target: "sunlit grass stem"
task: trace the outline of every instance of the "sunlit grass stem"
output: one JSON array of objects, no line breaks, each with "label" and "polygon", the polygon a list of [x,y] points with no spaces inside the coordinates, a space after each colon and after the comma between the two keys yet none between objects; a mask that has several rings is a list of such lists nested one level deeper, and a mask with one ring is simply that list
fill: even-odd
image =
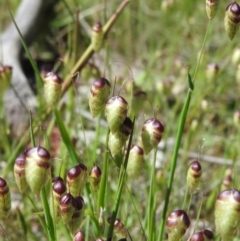
[{"label": "sunlit grass stem", "polygon": [[176,139],[175,148],[174,146],[174,151],[171,163],[170,175],[168,180],[164,206],[160,223],[159,233],[157,241],[162,241],[164,230],[165,225],[168,206],[171,192],[173,183],[174,175],[176,167],[179,149],[180,148],[181,140],[185,124],[188,111],[191,99],[193,89],[191,86],[194,82],[196,78],[198,70],[201,60],[204,48],[207,38],[211,23],[211,21],[209,21],[207,28],[202,45],[200,53],[192,80],[191,81],[191,77],[188,73],[189,87],[186,98],[180,117]]}]

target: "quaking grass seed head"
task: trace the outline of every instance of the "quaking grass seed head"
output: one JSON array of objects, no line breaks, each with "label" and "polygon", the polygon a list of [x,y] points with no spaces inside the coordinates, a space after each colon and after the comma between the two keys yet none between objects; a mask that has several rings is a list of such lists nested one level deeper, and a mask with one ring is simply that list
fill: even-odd
[{"label": "quaking grass seed head", "polygon": [[74,197],[69,193],[67,193],[61,198],[60,203],[60,210],[63,222],[65,223],[63,224],[68,224],[68,223],[72,217],[73,214],[75,210],[75,208],[73,204],[74,200]]},{"label": "quaking grass seed head", "polygon": [[183,236],[190,225],[190,221],[188,216],[184,210],[176,210],[169,214],[169,215],[166,222],[166,226],[168,234],[168,240],[171,241],[178,241]]},{"label": "quaking grass seed head", "polygon": [[86,182],[87,176],[87,168],[84,164],[80,163],[79,164],[75,166],[70,169],[69,170],[67,174],[67,188],[70,193],[75,197],[75,196],[79,196],[82,192],[84,188]]},{"label": "quaking grass seed head", "polygon": [[14,166],[14,174],[16,183],[21,193],[22,193],[26,190],[28,186],[26,178],[26,171],[25,173],[26,165],[26,154],[27,153],[23,152],[16,158]]},{"label": "quaking grass seed head", "polygon": [[195,160],[190,165],[189,170],[188,168],[187,179],[187,185],[190,191],[193,192],[197,189],[202,173],[202,169],[200,164],[199,161]]},{"label": "quaking grass seed head", "polygon": [[51,157],[49,151],[44,148],[40,146],[36,147],[34,147],[29,149],[25,152],[26,154],[26,163],[27,161],[26,170],[26,179],[29,186],[32,192],[38,195],[41,189],[46,183],[47,182],[50,168],[50,159]]},{"label": "quaking grass seed head", "polygon": [[233,64],[233,65],[238,66],[240,63],[240,47],[238,47],[234,49],[231,60]]},{"label": "quaking grass seed head", "polygon": [[100,168],[96,165],[94,165],[94,167],[90,170],[89,177],[90,184],[93,190],[96,191],[98,190],[99,186],[99,184],[101,180],[102,173]]},{"label": "quaking grass seed head", "polygon": [[213,63],[209,64],[208,63],[206,70],[206,79],[210,82],[212,82],[216,80],[219,72],[219,66],[217,64]]},{"label": "quaking grass seed head", "polygon": [[89,103],[90,111],[92,115],[92,117],[96,117],[97,115],[101,113],[105,106],[105,104],[109,97],[111,89],[111,86],[109,81],[103,77],[94,81],[94,82],[92,85],[90,92]]},{"label": "quaking grass seed head", "polygon": [[59,221],[61,217],[60,204],[61,198],[65,195],[67,190],[64,181],[61,177],[55,177],[52,181],[52,187],[53,193],[54,194],[50,195],[50,209],[52,217],[55,217],[55,221],[57,222]]},{"label": "quaking grass seed head", "polygon": [[97,22],[93,27],[92,32],[92,36],[91,40],[92,42],[92,46],[95,52],[99,52],[101,49],[103,44],[104,34],[102,26],[103,25],[99,22]]},{"label": "quaking grass seed head", "polygon": [[68,225],[68,228],[73,235],[78,229],[79,229],[83,218],[84,210],[83,211],[84,205],[84,201],[82,197],[80,196],[78,196],[73,199],[74,212],[72,216],[67,225]]},{"label": "quaking grass seed head", "polygon": [[158,147],[157,146],[160,142],[164,131],[164,127],[162,123],[155,118],[151,118],[146,121],[145,122],[142,129],[142,133],[141,136],[143,148],[146,155],[154,148]]},{"label": "quaking grass seed head", "polygon": [[206,9],[207,15],[210,21],[211,20],[216,16],[216,15],[219,3],[219,0],[206,0]]},{"label": "quaking grass seed head", "polygon": [[0,219],[5,218],[7,218],[9,216],[11,208],[11,200],[9,188],[7,183],[4,179],[0,177]]},{"label": "quaking grass seed head", "polygon": [[228,5],[225,11],[225,17],[224,19],[225,29],[231,41],[233,39],[235,35],[239,28],[240,18],[240,7],[235,0],[234,2]]},{"label": "quaking grass seed head", "polygon": [[[124,225],[121,221],[121,220],[117,218],[114,223],[114,232],[118,239],[126,239],[128,234],[126,229]],[[111,222],[111,217],[107,217],[109,218],[107,220],[110,225]]]},{"label": "quaking grass seed head", "polygon": [[85,241],[84,235],[82,231],[80,230],[76,231],[76,233],[74,234],[74,238],[73,241]]},{"label": "quaking grass seed head", "polygon": [[120,127],[123,123],[127,116],[128,104],[126,100],[122,97],[118,95],[119,96],[114,96],[107,100],[105,108],[105,114],[109,127],[110,131],[114,134],[115,132],[119,130]]},{"label": "quaking grass seed head", "polygon": [[230,167],[226,169],[222,183],[221,187],[221,191],[229,189],[231,189],[231,188],[233,185],[233,169]]},{"label": "quaking grass seed head", "polygon": [[112,156],[115,156],[124,146],[129,136],[132,131],[133,127],[133,123],[130,118],[126,117],[123,123],[119,128],[119,130],[114,133],[110,132],[108,146]]},{"label": "quaking grass seed head", "polygon": [[189,241],[210,241],[214,239],[214,235],[213,235],[212,231],[205,229],[204,230],[193,234],[191,236],[189,239]]},{"label": "quaking grass seed head", "polygon": [[140,176],[140,174],[143,169],[143,161],[144,152],[142,148],[136,145],[132,145],[129,154],[127,169],[127,172],[128,176],[132,178],[136,178]]},{"label": "quaking grass seed head", "polygon": [[48,107],[52,108],[56,108],[61,96],[62,90],[61,92],[62,86],[62,80],[57,74],[53,72],[48,72],[43,80],[44,84],[44,94],[46,103]]},{"label": "quaking grass seed head", "polygon": [[234,237],[237,226],[240,220],[240,193],[238,190],[232,189],[228,189],[230,190],[225,190],[219,193],[215,205],[215,218],[216,234],[220,234],[221,238],[222,241],[226,241],[230,240]]}]

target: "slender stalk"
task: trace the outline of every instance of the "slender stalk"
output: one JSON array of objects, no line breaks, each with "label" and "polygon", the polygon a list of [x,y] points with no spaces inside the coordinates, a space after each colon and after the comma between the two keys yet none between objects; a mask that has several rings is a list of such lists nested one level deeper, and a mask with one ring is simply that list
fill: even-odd
[{"label": "slender stalk", "polygon": [[200,52],[200,54],[194,73],[193,78],[191,81],[191,77],[188,73],[189,88],[185,102],[185,103],[182,110],[179,123],[178,128],[175,147],[174,148],[174,153],[172,159],[170,172],[170,176],[168,180],[167,188],[164,206],[162,216],[160,223],[160,229],[158,237],[158,241],[162,241],[167,212],[169,200],[172,188],[173,180],[176,167],[177,159],[184,127],[186,120],[187,114],[189,107],[191,99],[191,97],[193,89],[193,85],[195,81],[197,75],[203,52],[207,38],[209,30],[211,25],[211,21],[209,21],[207,28],[202,45]]},{"label": "slender stalk", "polygon": [[135,118],[134,116],[133,123],[133,129],[130,136],[128,144],[127,151],[124,161],[124,162],[121,166],[119,178],[117,194],[116,197],[113,210],[112,212],[110,225],[107,234],[107,241],[111,241],[112,240],[114,225],[114,223],[116,219],[119,207],[122,191],[125,179],[125,176],[128,163],[129,154],[131,146],[133,134],[134,128]]},{"label": "slender stalk", "polygon": [[154,153],[154,160],[152,166],[151,177],[150,188],[148,206],[148,240],[154,240],[155,230],[155,209],[154,201],[155,195],[155,181],[156,177],[155,172],[156,166],[157,148],[155,148]]},{"label": "slender stalk", "polygon": [[181,139],[185,123],[189,106],[191,98],[192,92],[191,88],[190,90],[189,88],[187,95],[185,103],[181,114],[180,121],[178,127],[177,137],[173,155],[172,162],[169,179],[168,178],[167,189],[165,199],[164,207],[161,220],[160,223],[160,230],[158,238],[158,241],[162,241],[163,233],[166,220],[167,210],[170,196],[172,188],[173,180],[177,162],[178,152],[180,147]]},{"label": "slender stalk", "polygon": [[110,131],[108,130],[107,136],[106,139],[106,148],[107,148],[105,152],[104,159],[103,171],[101,180],[100,184],[99,193],[98,202],[98,206],[97,211],[100,212],[101,208],[104,208],[105,206],[105,196],[106,192],[107,178],[108,170],[109,158],[108,143]]}]

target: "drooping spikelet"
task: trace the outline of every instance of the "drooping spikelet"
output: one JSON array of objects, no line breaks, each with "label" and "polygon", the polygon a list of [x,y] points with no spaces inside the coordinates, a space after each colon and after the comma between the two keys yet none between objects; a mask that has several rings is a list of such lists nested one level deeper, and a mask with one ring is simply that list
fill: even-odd
[{"label": "drooping spikelet", "polygon": [[227,168],[224,175],[224,179],[223,179],[221,187],[221,191],[229,189],[231,189],[231,188],[233,185],[233,169],[229,167],[230,168]]},{"label": "drooping spikelet", "polygon": [[140,174],[143,169],[143,160],[144,152],[142,148],[136,145],[132,145],[129,154],[127,169],[127,172],[128,176],[132,178],[136,178],[139,177]]},{"label": "drooping spikelet", "polygon": [[60,177],[55,177],[52,182],[52,188],[53,192],[51,196],[50,194],[50,199],[49,203],[50,205],[50,209],[52,217],[54,217],[54,221],[57,223],[60,219],[61,218],[60,203],[61,199],[66,193],[66,186],[62,178]]},{"label": "drooping spikelet", "polygon": [[114,133],[110,132],[108,146],[112,156],[115,156],[124,146],[133,128],[133,123],[130,118],[126,117],[126,118],[123,123],[119,128],[119,130]]},{"label": "drooping spikelet", "polygon": [[94,165],[94,167],[90,170],[89,177],[89,181],[91,186],[94,191],[97,191],[99,186],[100,180],[101,182],[101,177],[102,173],[100,168],[96,165]]},{"label": "drooping spikelet", "polygon": [[119,130],[120,127],[123,123],[127,116],[128,103],[127,102],[124,98],[118,95],[119,96],[114,96],[107,100],[105,110],[105,114],[109,127],[110,131],[114,134],[115,132]]},{"label": "drooping spikelet", "polygon": [[225,29],[230,39],[232,40],[234,37],[239,28],[240,20],[240,7],[235,0],[234,2],[228,5],[225,11],[225,17],[224,19]]},{"label": "drooping spikelet", "polygon": [[65,223],[63,224],[68,224],[69,220],[70,221],[75,210],[74,204],[74,197],[69,193],[67,193],[61,198],[60,203],[60,210],[63,222]]},{"label": "drooping spikelet", "polygon": [[92,35],[92,39],[91,37],[92,45],[92,46],[95,52],[99,52],[101,50],[103,43],[104,33],[102,28],[102,24],[99,22],[98,22],[93,26]]},{"label": "drooping spikelet", "polygon": [[85,241],[85,239],[82,231],[80,230],[79,230],[74,234],[74,238],[73,241]]},{"label": "drooping spikelet", "polygon": [[74,198],[73,203],[74,209],[75,207],[74,212],[71,218],[68,223],[68,227],[71,233],[73,234],[80,228],[80,224],[81,224],[84,212],[83,207],[84,209],[84,201],[82,197],[80,196],[78,196]]},{"label": "drooping spikelet", "polygon": [[215,81],[218,75],[219,70],[219,66],[217,64],[213,63],[207,65],[206,74],[206,79],[210,82],[211,82]]},{"label": "drooping spikelet", "polygon": [[[128,234],[126,229],[124,225],[121,221],[120,219],[116,219],[114,223],[114,233],[117,237],[117,238],[121,240],[122,239],[126,239]],[[110,225],[111,222],[111,218],[110,216],[107,220]]]},{"label": "drooping spikelet", "polygon": [[168,241],[178,241],[183,236],[190,225],[190,221],[188,217],[188,216],[184,210],[176,210],[169,214],[169,215],[166,222],[166,226],[168,234]]},{"label": "drooping spikelet", "polygon": [[43,81],[44,83],[44,91],[45,101],[48,107],[52,108],[52,109],[56,108],[59,100],[61,96],[62,80],[56,73],[50,72],[48,73],[47,73]]},{"label": "drooping spikelet", "polygon": [[89,103],[90,111],[92,115],[92,117],[96,117],[104,108],[107,100],[109,98],[111,86],[109,81],[106,79],[102,77],[94,81],[94,82],[92,85],[90,92]]},{"label": "drooping spikelet", "polygon": [[211,20],[216,16],[214,15],[216,15],[219,3],[219,0],[206,0],[206,9],[207,15],[210,21]]},{"label": "drooping spikelet", "polygon": [[231,189],[227,190],[221,191],[217,198],[215,205],[215,218],[216,234],[220,234],[221,238],[222,241],[227,241],[231,240],[234,236],[234,234],[239,224],[240,218],[240,192],[234,189]]},{"label": "drooping spikelet", "polygon": [[80,163],[79,164],[73,167],[68,171],[67,176],[67,187],[68,191],[73,195],[71,196],[79,196],[82,192],[84,188],[86,182],[87,176],[87,168],[84,164]]},{"label": "drooping spikelet", "polygon": [[205,230],[192,234],[188,241],[209,241],[213,240],[214,236],[212,232],[210,230],[204,229]]},{"label": "drooping spikelet", "polygon": [[202,169],[200,163],[196,160],[190,164],[189,170],[188,168],[187,179],[187,183],[188,189],[192,192],[194,192],[198,186],[202,173]]},{"label": "drooping spikelet", "polygon": [[141,136],[144,153],[147,155],[152,149],[157,147],[157,146],[160,142],[164,131],[164,127],[160,121],[159,121],[155,118],[151,118],[146,121],[145,122],[142,129],[142,133]]},{"label": "drooping spikelet", "polygon": [[21,193],[23,193],[26,189],[28,186],[26,179],[26,175],[25,171],[26,167],[26,154],[27,153],[23,152],[16,158],[14,166],[14,174],[16,183]]},{"label": "drooping spikelet", "polygon": [[26,179],[29,186],[33,193],[38,194],[43,186],[45,185],[48,179],[49,172],[50,168],[50,153],[44,148],[40,146],[32,148],[29,149],[25,152],[27,165],[26,166]]},{"label": "drooping spikelet", "polygon": [[7,183],[4,179],[0,177],[0,219],[5,218],[7,218],[9,216],[11,208],[11,200],[9,188]]}]

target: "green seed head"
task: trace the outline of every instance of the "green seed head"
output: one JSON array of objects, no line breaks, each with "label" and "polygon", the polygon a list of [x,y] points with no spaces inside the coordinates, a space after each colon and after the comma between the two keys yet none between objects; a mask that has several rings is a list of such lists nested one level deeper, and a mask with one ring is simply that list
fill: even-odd
[{"label": "green seed head", "polygon": [[79,229],[83,218],[84,210],[83,211],[84,205],[84,201],[82,197],[80,196],[78,196],[73,199],[74,212],[71,218],[68,223],[68,228],[73,235],[78,229]]},{"label": "green seed head", "polygon": [[109,97],[111,88],[110,82],[106,79],[102,77],[102,78],[97,79],[93,84],[90,91],[89,104],[92,117],[95,117],[104,109],[106,102]]},{"label": "green seed head", "polygon": [[235,35],[238,30],[240,21],[240,6],[236,3],[238,2],[234,2],[230,4],[229,4],[226,9],[225,14],[224,22],[225,26],[225,29],[228,35],[231,40],[233,39]]},{"label": "green seed head", "polygon": [[74,234],[74,238],[73,241],[85,241],[83,233],[81,230],[79,230]]},{"label": "green seed head", "polygon": [[127,168],[127,173],[131,178],[135,178],[139,177],[141,172],[143,169],[143,160],[144,152],[142,148],[136,145],[132,145],[129,154],[129,156]]},{"label": "green seed head", "polygon": [[184,210],[178,210],[171,212],[167,219],[166,224],[168,235],[168,240],[171,241],[178,241],[183,236],[190,225],[190,221],[188,217],[188,216]]},{"label": "green seed head", "polygon": [[5,91],[9,88],[11,80],[12,72],[12,67],[10,66],[4,65],[6,66],[0,66],[0,98],[2,98],[4,93],[5,93]]},{"label": "green seed head", "polygon": [[205,230],[195,233],[190,237],[189,241],[210,241],[214,239],[214,237],[213,233],[209,230],[205,229]]},{"label": "green seed head", "polygon": [[152,149],[157,147],[157,146],[160,142],[164,131],[164,127],[161,122],[154,118],[153,118],[146,120],[142,129],[141,140],[142,138],[142,143],[145,155],[146,154],[148,154]]},{"label": "green seed head", "polygon": [[231,168],[227,168],[225,172],[223,182],[222,180],[221,191],[223,191],[229,189],[233,186],[233,169]]},{"label": "green seed head", "polygon": [[68,224],[71,219],[73,214],[74,214],[75,208],[73,204],[74,200],[73,196],[69,193],[66,194],[61,198],[60,203],[60,210],[63,222],[66,224]]},{"label": "green seed head", "polygon": [[193,192],[195,191],[198,186],[201,177],[202,171],[202,169],[200,163],[196,160],[190,164],[189,170],[188,168],[187,179],[187,185],[190,191]]},{"label": "green seed head", "polygon": [[227,241],[232,239],[233,237],[240,220],[240,192],[234,189],[228,189],[230,190],[225,190],[220,193],[217,198],[215,205],[215,218],[216,234],[220,234],[222,241]]},{"label": "green seed head", "polygon": [[218,65],[213,63],[212,64],[208,64],[206,71],[206,79],[210,82],[212,82],[216,80],[218,75],[219,69]]},{"label": "green seed head", "polygon": [[104,34],[101,23],[99,22],[97,22],[93,27],[91,42],[92,40],[92,46],[95,52],[99,52],[101,49],[103,44]]},{"label": "green seed head", "polygon": [[238,66],[240,63],[240,47],[237,47],[233,52],[232,56],[232,60],[231,58],[233,65]]},{"label": "green seed head", "polygon": [[98,190],[100,181],[101,181],[101,177],[102,173],[100,168],[96,165],[94,165],[94,167],[90,170],[89,177],[90,184],[93,190],[96,191]]},{"label": "green seed head", "polygon": [[0,219],[5,218],[7,218],[9,216],[11,208],[11,200],[9,188],[6,181],[2,178],[0,176]]},{"label": "green seed head", "polygon": [[[120,219],[116,219],[114,223],[114,232],[118,239],[126,239],[128,234],[127,235],[127,231],[125,227],[121,221]],[[111,221],[111,217],[110,217],[107,220],[109,224]]]},{"label": "green seed head", "polygon": [[25,152],[26,154],[26,163],[27,161],[26,168],[26,179],[29,186],[32,192],[38,195],[41,189],[46,183],[47,182],[50,168],[50,153],[44,148],[40,146],[36,147],[29,149]]},{"label": "green seed head", "polygon": [[211,20],[216,16],[214,15],[216,15],[219,3],[219,0],[206,0],[206,9],[207,15],[210,21]]},{"label": "green seed head", "polygon": [[43,81],[44,81],[44,94],[46,103],[48,107],[52,108],[56,108],[56,107],[61,96],[61,91],[62,85],[61,87],[62,80],[56,73],[50,72],[48,73],[47,73]]},{"label": "green seed head", "polygon": [[127,102],[123,97],[119,96],[114,96],[107,100],[105,110],[105,114],[109,127],[110,131],[114,134],[115,132],[119,130],[120,127],[123,123],[127,116],[128,103]]},{"label": "green seed head", "polygon": [[23,193],[26,189],[28,186],[26,179],[26,171],[25,173],[26,165],[26,154],[24,151],[23,153],[19,155],[15,161],[14,168],[14,174],[16,183],[21,193]]},{"label": "green seed head", "polygon": [[70,192],[75,198],[75,196],[79,196],[82,192],[84,188],[86,182],[87,176],[87,168],[84,164],[80,163],[79,164],[73,167],[68,171],[67,176],[67,186],[68,192]]},{"label": "green seed head", "polygon": [[114,133],[110,132],[108,146],[113,157],[114,156],[124,147],[124,146],[133,128],[133,124],[130,118],[126,117],[126,118],[123,123],[119,128],[119,130]]},{"label": "green seed head", "polygon": [[66,193],[66,186],[62,178],[60,177],[55,177],[52,182],[52,187],[53,193],[54,194],[50,195],[50,202],[49,200],[50,205],[50,209],[52,217],[54,217],[55,222],[57,222],[59,221],[61,217],[60,204],[61,199]]}]

